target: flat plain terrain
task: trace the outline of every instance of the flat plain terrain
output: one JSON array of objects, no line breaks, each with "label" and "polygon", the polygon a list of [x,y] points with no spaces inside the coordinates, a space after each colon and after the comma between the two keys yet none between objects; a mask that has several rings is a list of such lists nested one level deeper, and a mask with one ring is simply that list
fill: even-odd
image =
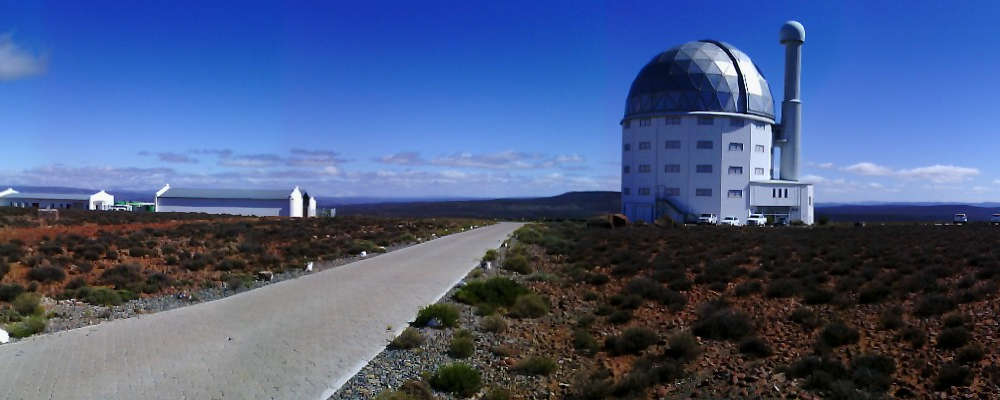
[{"label": "flat plain terrain", "polygon": [[[425,352],[447,353],[453,362],[463,363],[482,373],[480,387],[499,398],[800,398],[804,399],[955,398],[993,399],[1000,397],[1000,251],[1000,229],[984,224],[941,226],[919,224],[855,227],[848,225],[772,228],[681,227],[642,225],[615,228],[580,222],[556,222],[529,225],[519,230],[499,276],[473,279],[446,301],[471,318],[446,331],[445,341],[424,330],[429,343],[392,352],[416,352],[414,356],[391,354],[392,359],[422,359]],[[427,387],[462,395],[462,386],[446,383],[442,361],[416,367],[430,373]],[[523,292],[541,296],[536,314],[519,309]],[[409,395],[400,392],[387,399],[420,399],[420,382],[409,382]],[[453,352],[464,336],[472,339],[473,353]]]},{"label": "flat plain terrain", "polygon": [[0,347],[0,399],[93,399],[97,398],[232,399],[258,398],[309,399],[332,393],[331,387],[344,381],[387,343],[386,339],[412,319],[418,307],[433,302],[459,279],[465,276],[487,249],[497,247],[519,224],[502,223],[460,233],[304,277],[282,282],[219,300],[140,317],[114,321],[90,327],[34,337]]}]

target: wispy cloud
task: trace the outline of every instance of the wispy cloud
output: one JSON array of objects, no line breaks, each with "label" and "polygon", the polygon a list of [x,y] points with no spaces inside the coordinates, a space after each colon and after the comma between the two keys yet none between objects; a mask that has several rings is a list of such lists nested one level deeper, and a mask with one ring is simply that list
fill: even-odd
[{"label": "wispy cloud", "polygon": [[968,180],[975,176],[979,175],[980,171],[976,168],[962,167],[951,165],[933,165],[931,166],[900,170],[898,174],[903,177],[928,180],[934,183],[956,183]]},{"label": "wispy cloud", "polygon": [[0,80],[13,80],[42,74],[46,72],[47,61],[46,57],[33,54],[23,49],[14,42],[11,33],[0,34]]},{"label": "wispy cloud", "polygon": [[495,170],[524,169],[523,170],[560,168],[565,169],[582,169],[586,167],[585,159],[577,154],[553,155],[512,151],[503,151],[494,153],[478,153],[465,152],[442,155],[426,161],[418,152],[401,152],[380,157],[374,160],[386,164],[415,166],[424,165],[458,168],[490,169]]},{"label": "wispy cloud", "polygon": [[234,152],[230,149],[197,149],[188,151],[193,154],[206,155],[210,155],[222,158],[227,158],[233,155]]},{"label": "wispy cloud", "polygon": [[169,152],[162,152],[154,153],[147,151],[140,151],[138,154],[142,156],[146,156],[155,155],[159,161],[169,163],[198,163],[198,160],[195,158],[185,154]]},{"label": "wispy cloud", "polygon": [[844,171],[867,176],[887,176],[893,174],[893,170],[887,167],[869,162],[861,162],[842,168]]}]

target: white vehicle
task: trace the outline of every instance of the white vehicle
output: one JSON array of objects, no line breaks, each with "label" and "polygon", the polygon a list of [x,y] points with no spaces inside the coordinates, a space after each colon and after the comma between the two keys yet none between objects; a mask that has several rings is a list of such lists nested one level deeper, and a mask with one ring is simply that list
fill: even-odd
[{"label": "white vehicle", "polygon": [[767,222],[766,216],[765,218],[763,214],[750,214],[746,222],[746,225],[759,226],[765,226]]},{"label": "white vehicle", "polygon": [[734,216],[728,216],[723,218],[721,222],[722,225],[737,226],[741,226],[743,225],[739,218]]},{"label": "white vehicle", "polygon": [[713,225],[718,224],[719,221],[717,216],[713,214],[707,213],[706,214],[702,214],[698,217],[697,222],[699,224],[709,224]]},{"label": "white vehicle", "polygon": [[996,225],[1000,225],[1000,213],[994,213],[993,215],[992,213],[990,220],[991,224]]},{"label": "white vehicle", "polygon": [[962,225],[968,222],[967,214],[963,213],[956,213],[953,219],[953,223],[958,225]]}]

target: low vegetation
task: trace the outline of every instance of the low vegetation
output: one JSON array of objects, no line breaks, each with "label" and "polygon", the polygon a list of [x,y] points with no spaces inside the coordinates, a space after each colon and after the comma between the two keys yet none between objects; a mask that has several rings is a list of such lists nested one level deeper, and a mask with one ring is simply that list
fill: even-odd
[{"label": "low vegetation", "polygon": [[428,381],[434,389],[445,392],[454,394],[461,397],[469,397],[477,393],[482,388],[482,380],[481,373],[474,368],[466,364],[456,362],[454,363],[445,365],[437,369],[430,377]]}]

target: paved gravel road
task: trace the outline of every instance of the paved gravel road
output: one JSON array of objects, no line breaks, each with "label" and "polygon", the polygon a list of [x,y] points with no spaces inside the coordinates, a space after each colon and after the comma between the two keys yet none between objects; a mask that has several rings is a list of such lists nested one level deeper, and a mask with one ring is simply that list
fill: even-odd
[{"label": "paved gravel road", "polygon": [[413,318],[418,307],[434,302],[469,271],[488,248],[494,248],[521,224],[502,223],[452,235],[297,279],[281,282],[212,302],[27,339],[17,343],[0,346],[0,399],[325,399],[385,346],[386,340]]}]

